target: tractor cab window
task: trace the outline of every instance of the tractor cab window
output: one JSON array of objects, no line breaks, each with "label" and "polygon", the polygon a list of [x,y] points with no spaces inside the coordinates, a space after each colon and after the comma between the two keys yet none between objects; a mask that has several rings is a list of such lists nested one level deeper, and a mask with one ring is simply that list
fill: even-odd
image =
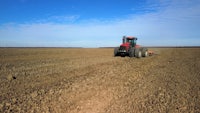
[{"label": "tractor cab window", "polygon": [[132,39],[128,39],[127,42],[133,43],[134,40]]},{"label": "tractor cab window", "polygon": [[132,43],[133,40],[128,39],[130,40],[126,41]]},{"label": "tractor cab window", "polygon": [[136,40],[134,39],[128,39],[127,42],[128,42],[133,46],[137,45],[136,44]]}]

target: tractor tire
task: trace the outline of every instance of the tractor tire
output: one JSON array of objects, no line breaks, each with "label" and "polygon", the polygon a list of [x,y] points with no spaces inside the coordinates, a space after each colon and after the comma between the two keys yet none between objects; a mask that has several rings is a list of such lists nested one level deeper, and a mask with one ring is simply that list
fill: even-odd
[{"label": "tractor tire", "polygon": [[148,49],[146,48],[142,48],[142,57],[145,57],[149,56],[148,51]]},{"label": "tractor tire", "polygon": [[135,51],[135,57],[137,58],[141,58],[142,56],[142,50],[141,52],[140,48],[136,48]]},{"label": "tractor tire", "polygon": [[118,56],[118,53],[119,47],[115,47],[117,48],[114,48],[114,57]]},{"label": "tractor tire", "polygon": [[135,56],[134,52],[135,54],[135,49],[134,48],[130,48],[129,53],[129,57],[134,57]]}]

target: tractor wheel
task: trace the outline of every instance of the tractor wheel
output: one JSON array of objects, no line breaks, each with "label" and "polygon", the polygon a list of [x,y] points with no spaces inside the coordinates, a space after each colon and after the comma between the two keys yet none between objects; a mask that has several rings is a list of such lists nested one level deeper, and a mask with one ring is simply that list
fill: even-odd
[{"label": "tractor wheel", "polygon": [[140,58],[142,57],[142,50],[141,52],[140,48],[136,48],[135,51],[135,57]]},{"label": "tractor wheel", "polygon": [[114,56],[117,56],[118,54],[119,47],[115,47],[117,48],[114,48]]},{"label": "tractor wheel", "polygon": [[129,57],[134,57],[135,55],[134,56],[135,49],[134,48],[130,48],[129,53]]},{"label": "tractor wheel", "polygon": [[148,49],[146,48],[142,48],[142,57],[146,57],[150,54],[148,54]]}]

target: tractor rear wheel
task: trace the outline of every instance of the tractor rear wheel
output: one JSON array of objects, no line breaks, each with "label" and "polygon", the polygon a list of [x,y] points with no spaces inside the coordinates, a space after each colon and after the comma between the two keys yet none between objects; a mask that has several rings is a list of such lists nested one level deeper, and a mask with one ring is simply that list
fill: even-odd
[{"label": "tractor rear wheel", "polygon": [[142,48],[142,57],[147,57],[148,55],[148,49],[146,48]]},{"label": "tractor rear wheel", "polygon": [[115,47],[117,48],[114,48],[114,56],[117,56],[118,54],[119,47]]},{"label": "tractor rear wheel", "polygon": [[135,51],[135,57],[140,58],[142,57],[142,50],[141,52],[140,48],[136,48]]}]

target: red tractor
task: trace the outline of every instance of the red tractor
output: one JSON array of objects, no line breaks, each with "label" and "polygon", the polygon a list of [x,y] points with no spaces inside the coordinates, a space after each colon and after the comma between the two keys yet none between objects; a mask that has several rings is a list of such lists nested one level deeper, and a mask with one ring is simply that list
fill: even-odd
[{"label": "red tractor", "polygon": [[141,57],[145,57],[150,56],[148,55],[152,53],[149,53],[148,49],[144,47],[141,47],[138,45],[136,43],[137,38],[136,37],[128,36],[123,36],[123,40],[122,38],[123,43],[119,46],[121,47],[116,47],[114,50],[114,56],[118,56],[125,57],[125,56],[134,57],[140,58]]}]

